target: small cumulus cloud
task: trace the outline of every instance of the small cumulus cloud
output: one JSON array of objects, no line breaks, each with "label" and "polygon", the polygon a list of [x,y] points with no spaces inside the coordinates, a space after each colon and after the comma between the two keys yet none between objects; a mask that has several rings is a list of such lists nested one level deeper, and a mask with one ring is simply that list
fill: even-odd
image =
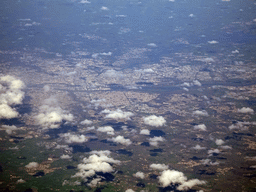
[{"label": "small cumulus cloud", "polygon": [[145,178],[145,174],[142,172],[135,172],[137,173],[133,174],[133,176],[140,179],[144,179]]},{"label": "small cumulus cloud", "polygon": [[73,157],[71,156],[62,154],[64,155],[60,156],[60,159],[71,159]]},{"label": "small cumulus cloud", "polygon": [[212,156],[214,154],[219,154],[220,152],[220,150],[218,149],[209,149],[211,150],[207,150],[209,151],[207,152],[209,156]]},{"label": "small cumulus cloud", "polygon": [[190,82],[185,82],[182,84],[180,85],[184,87],[198,86],[202,86],[202,84],[197,80],[193,80],[195,81],[188,83]]},{"label": "small cumulus cloud", "polygon": [[105,11],[109,10],[109,8],[104,6],[103,7],[102,5],[101,10],[107,10]]},{"label": "small cumulus cloud", "polygon": [[135,191],[131,189],[128,189],[124,192],[135,192]]},{"label": "small cumulus cloud", "polygon": [[256,125],[256,122],[241,122],[239,121],[229,126],[228,128],[231,130],[235,129],[240,130],[248,130],[248,126],[251,125]]},{"label": "small cumulus cloud", "polygon": [[193,84],[197,86],[202,86],[201,82],[197,81],[199,80],[195,80],[194,79]]},{"label": "small cumulus cloud", "polygon": [[110,110],[106,109],[101,112],[102,113],[108,114],[104,117],[107,119],[113,119],[117,120],[121,119],[130,120],[130,116],[131,118],[134,114],[131,112],[124,112],[120,109],[114,110],[116,111],[112,111]]},{"label": "small cumulus cloud", "polygon": [[89,153],[91,154],[95,154],[101,156],[109,156],[111,153],[112,152],[108,150],[104,150],[98,151],[94,150]]},{"label": "small cumulus cloud", "polygon": [[68,146],[69,145],[59,145],[59,144],[55,146],[55,149],[65,149],[67,151],[73,151],[73,148]]},{"label": "small cumulus cloud", "polygon": [[150,135],[150,131],[147,129],[142,129],[140,132],[140,134],[145,135]]},{"label": "small cumulus cloud", "polygon": [[159,142],[163,142],[166,140],[164,138],[160,136],[158,137],[155,136],[155,137],[149,139],[150,143],[149,141],[150,145],[157,147]]},{"label": "small cumulus cloud", "polygon": [[14,109],[9,106],[10,105],[4,104],[0,104],[0,119],[10,119],[18,117],[19,113]]},{"label": "small cumulus cloud", "polygon": [[25,166],[27,169],[31,169],[39,167],[39,164],[36,162],[31,162]]},{"label": "small cumulus cloud", "polygon": [[110,139],[107,139],[110,141],[124,145],[126,145],[127,146],[132,144],[131,140],[129,139],[125,139],[123,136],[119,135],[116,137],[114,137]]},{"label": "small cumulus cloud", "polygon": [[220,43],[218,41],[214,40],[210,41],[207,42],[210,44],[215,44]]},{"label": "small cumulus cloud", "polygon": [[194,128],[195,130],[206,131],[207,129],[205,125],[206,124],[198,124],[200,125],[195,125]]},{"label": "small cumulus cloud", "polygon": [[111,104],[107,104],[105,99],[94,99],[89,102],[94,105],[97,110],[99,106],[102,107],[111,107],[112,105]]},{"label": "small cumulus cloud", "polygon": [[22,179],[18,179],[20,180],[17,180],[16,184],[17,183],[18,184],[23,183],[27,182],[26,181]]},{"label": "small cumulus cloud", "polygon": [[201,147],[201,146],[197,144],[194,148],[193,146],[192,149],[199,150],[203,150],[207,148],[205,147]]},{"label": "small cumulus cloud", "polygon": [[19,129],[14,125],[11,126],[7,125],[1,125],[0,131],[1,130],[5,130],[7,134],[12,134],[13,130],[14,131]]},{"label": "small cumulus cloud", "polygon": [[50,90],[50,86],[48,85],[46,85],[43,87],[44,91],[45,92],[49,92]]},{"label": "small cumulus cloud", "polygon": [[183,86],[183,90],[187,91],[188,93],[189,89],[185,87],[184,87]]},{"label": "small cumulus cloud", "polygon": [[187,180],[187,177],[181,172],[174,170],[166,170],[161,173],[162,174],[158,177],[159,179],[159,183],[160,183],[162,187],[167,187],[171,185],[180,185],[176,188],[181,191],[183,190],[187,190],[190,189],[194,186],[197,185],[201,185],[206,183],[207,182],[196,179]]},{"label": "small cumulus cloud", "polygon": [[232,149],[232,147],[227,145],[222,145],[221,148],[224,149]]},{"label": "small cumulus cloud", "polygon": [[58,107],[58,102],[56,98],[54,97],[50,97],[50,98],[45,100],[43,105],[39,107],[39,114],[35,116],[35,120],[36,120],[38,125],[40,125],[44,128],[46,129],[51,128],[49,129],[59,128],[63,121],[71,122],[74,118],[72,114],[64,110],[59,106]]},{"label": "small cumulus cloud", "polygon": [[215,141],[216,145],[220,145],[219,146],[224,144],[225,142],[221,139],[216,139]]},{"label": "small cumulus cloud", "polygon": [[104,77],[115,78],[122,78],[123,77],[123,73],[121,71],[117,71],[113,69],[109,69],[111,70],[107,70],[102,74]]},{"label": "small cumulus cloud", "polygon": [[106,52],[108,53],[104,52],[102,53],[100,53],[100,55],[107,56],[111,56],[112,54],[112,52]]},{"label": "small cumulus cloud", "polygon": [[92,3],[87,0],[82,0],[78,3],[87,4],[89,4]]},{"label": "small cumulus cloud", "polygon": [[248,107],[244,107],[240,109],[238,109],[238,113],[249,113],[253,114],[254,112],[254,110]]},{"label": "small cumulus cloud", "polygon": [[204,165],[219,165],[219,162],[213,162],[209,159],[203,159],[199,161]]},{"label": "small cumulus cloud", "polygon": [[161,171],[167,170],[169,167],[168,165],[162,164],[151,164],[150,167],[151,169]]},{"label": "small cumulus cloud", "polygon": [[166,123],[166,119],[165,121],[164,117],[160,116],[153,115],[146,117],[143,117],[144,123],[148,125],[157,127],[162,126]]},{"label": "small cumulus cloud", "polygon": [[233,51],[232,50],[232,54],[239,53],[239,51],[237,50]]},{"label": "small cumulus cloud", "polygon": [[[86,183],[89,180],[87,179],[93,177],[98,174],[96,173],[98,172],[109,173],[114,171],[114,168],[111,166],[114,164],[120,164],[120,161],[118,160],[114,160],[113,158],[109,157],[109,154],[107,154],[104,152],[100,152],[97,154],[93,154],[88,157],[89,158],[84,158],[82,163],[78,164],[77,168],[78,170],[78,172],[74,175],[72,176],[73,178],[78,177],[82,178]],[[101,181],[102,180],[98,180],[97,182]],[[96,184],[94,181],[94,185]],[[87,184],[91,185],[90,183]]]},{"label": "small cumulus cloud", "polygon": [[22,90],[25,86],[25,84],[20,80],[15,78],[15,77],[8,75],[0,77],[0,119],[10,119],[15,118],[19,116],[19,113],[12,107],[19,104],[21,104],[25,94]]},{"label": "small cumulus cloud", "polygon": [[134,70],[135,72],[144,73],[154,73],[154,70],[151,68],[148,68],[144,69]]},{"label": "small cumulus cloud", "polygon": [[209,116],[208,112],[204,110],[200,111],[201,110],[197,110],[193,112],[194,115],[201,116]]},{"label": "small cumulus cloud", "polygon": [[187,82],[183,82],[185,83],[181,84],[181,86],[190,87],[191,85],[191,84]]},{"label": "small cumulus cloud", "polygon": [[59,134],[60,136],[61,137],[65,139],[65,142],[70,143],[83,143],[88,141],[88,138],[84,135],[78,135],[70,133],[65,133],[63,134]]},{"label": "small cumulus cloud", "polygon": [[115,133],[114,134],[114,129],[110,126],[105,126],[103,127],[99,127],[97,130],[97,131],[107,133],[109,135],[114,135]]},{"label": "small cumulus cloud", "polygon": [[93,123],[93,121],[86,119],[85,120],[80,122],[81,125],[89,125]]},{"label": "small cumulus cloud", "polygon": [[156,47],[158,46],[154,43],[150,43],[146,45],[148,45],[148,46],[152,47]]},{"label": "small cumulus cloud", "polygon": [[208,63],[215,62],[215,60],[214,59],[210,57],[208,57],[204,58],[196,59],[196,60]]}]

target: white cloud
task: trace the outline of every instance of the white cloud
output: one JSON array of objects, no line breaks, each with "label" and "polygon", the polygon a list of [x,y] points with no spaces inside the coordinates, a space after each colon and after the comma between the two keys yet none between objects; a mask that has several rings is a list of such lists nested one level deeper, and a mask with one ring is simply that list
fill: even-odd
[{"label": "white cloud", "polygon": [[93,126],[89,127],[86,128],[87,131],[94,130],[96,128]]},{"label": "white cloud", "polygon": [[181,86],[190,87],[191,85],[191,84],[187,82],[183,82],[185,83],[181,84]]},{"label": "white cloud", "polygon": [[239,51],[237,50],[233,51],[232,50],[232,54],[239,53]]},{"label": "white cloud", "polygon": [[201,147],[201,146],[197,144],[194,148],[193,146],[192,149],[199,150],[203,150],[207,148],[205,147]]},{"label": "white cloud", "polygon": [[101,156],[105,156],[103,155],[108,156],[111,154],[111,151],[107,150],[98,151],[94,150],[95,151],[91,151],[90,154],[95,154]]},{"label": "white cloud", "polygon": [[97,185],[101,180],[101,178],[94,178],[88,185],[88,186],[93,187],[97,186]]},{"label": "white cloud", "polygon": [[193,179],[189,180],[183,183],[179,186],[176,188],[181,191],[186,190],[188,190],[192,188],[193,186],[198,185],[207,184],[205,183],[207,182],[196,179]]},{"label": "white cloud", "polygon": [[118,109],[114,111],[109,110],[105,109],[106,110],[102,111],[102,113],[106,113],[107,115],[106,114],[105,118],[110,119],[116,119],[114,120],[124,119],[129,120],[131,116],[135,115],[131,112],[124,112],[120,109]]},{"label": "white cloud", "polygon": [[110,126],[105,126],[103,127],[99,127],[97,130],[97,131],[107,133],[109,135],[114,135],[115,133],[114,134],[114,129]]},{"label": "white cloud", "polygon": [[145,174],[142,172],[137,172],[137,173],[133,175],[135,177],[140,179],[144,179],[145,178]]},{"label": "white cloud", "polygon": [[[83,159],[83,163],[77,165],[79,166],[77,167],[79,171],[74,175],[71,177],[80,177],[84,179],[84,181],[87,181],[87,178],[92,177],[97,174],[95,173],[97,172],[101,172],[106,173],[113,172],[114,170],[114,168],[110,165],[113,164],[120,164],[120,161],[116,160],[115,160],[107,155],[106,154],[105,152],[98,152],[99,155],[95,154],[90,155],[88,158],[85,158]],[[100,180],[96,181],[99,182],[99,181]]]},{"label": "white cloud", "polygon": [[233,148],[227,145],[225,145],[220,147],[223,149],[231,149]]},{"label": "white cloud", "polygon": [[170,167],[169,166],[164,164],[151,164],[150,167],[152,169],[161,171],[166,170]]},{"label": "white cloud", "polygon": [[8,75],[4,76],[3,75],[0,79],[0,80],[9,84],[10,89],[21,89],[25,87],[25,84],[20,80],[15,78],[15,77]]},{"label": "white cloud", "polygon": [[61,159],[71,159],[73,157],[71,156],[62,154],[64,155],[60,156]]},{"label": "white cloud", "polygon": [[101,10],[109,10],[107,7],[103,6],[102,5]]},{"label": "white cloud", "polygon": [[230,131],[231,130],[235,129],[242,130],[248,130],[248,126],[245,125],[256,125],[256,122],[236,122],[236,123],[229,126]]},{"label": "white cloud", "polygon": [[118,136],[114,138],[114,137],[110,139],[107,140],[122,144],[123,145],[127,145],[127,146],[132,144],[131,140],[130,139],[126,139],[122,136],[118,135]]},{"label": "white cloud", "polygon": [[249,113],[253,114],[254,112],[254,110],[248,107],[244,107],[240,109],[238,109],[238,113]]},{"label": "white cloud", "polygon": [[144,117],[143,118],[145,124],[157,127],[162,126],[166,123],[166,119],[165,121],[164,117],[161,116],[151,115],[152,116]]},{"label": "white cloud", "polygon": [[140,132],[140,134],[145,135],[150,135],[150,131],[147,129],[142,129]]},{"label": "white cloud", "polygon": [[216,139],[215,143],[217,144],[215,145],[223,145],[225,142],[221,139]]},{"label": "white cloud", "polygon": [[79,2],[83,4],[87,4],[92,3],[87,0],[82,0]]},{"label": "white cloud", "polygon": [[55,149],[64,149],[68,151],[73,151],[73,148],[68,146],[69,145],[58,145],[60,144],[56,145]]},{"label": "white cloud", "polygon": [[131,189],[128,189],[124,192],[135,192],[135,191]]},{"label": "white cloud", "polygon": [[207,42],[210,44],[215,44],[220,43],[218,41],[214,40],[210,41]]},{"label": "white cloud", "polygon": [[36,168],[40,165],[36,162],[30,162],[30,163],[25,166],[25,167],[29,169]]},{"label": "white cloud", "polygon": [[187,190],[191,188],[196,185],[206,184],[205,183],[205,181],[201,181],[197,179],[187,180],[187,177],[181,172],[174,170],[164,170],[160,176],[159,177],[159,183],[160,183],[162,187],[166,187],[172,184],[181,184],[176,188],[179,190]]},{"label": "white cloud", "polygon": [[20,80],[19,80],[12,76],[8,75],[7,75],[5,76],[0,77],[0,119],[9,119],[18,117],[19,114],[18,113],[12,106],[20,104],[22,104],[22,101],[24,97],[24,92],[20,90],[23,89],[25,87],[24,83]]},{"label": "white cloud", "polygon": [[194,17],[194,14],[190,14],[189,17]]},{"label": "white cloud", "polygon": [[194,128],[196,130],[206,131],[207,130],[205,124],[198,124],[200,125],[195,125]]},{"label": "white cloud", "polygon": [[44,128],[46,129],[49,128],[53,129],[55,128],[59,128],[63,121],[73,121],[74,118],[72,114],[62,109],[58,106],[58,102],[56,98],[54,97],[50,97],[50,98],[45,100],[43,105],[39,108],[39,114],[35,116],[35,120],[36,120],[38,125],[40,125]]},{"label": "white cloud", "polygon": [[157,147],[158,146],[158,142],[162,142],[166,140],[162,137],[161,136],[157,137],[156,136],[154,137],[149,139],[150,143],[149,141],[150,145]]},{"label": "white cloud", "polygon": [[209,57],[205,58],[196,59],[196,60],[208,63],[212,62],[216,62],[215,61],[213,58]]},{"label": "white cloud", "polygon": [[12,134],[12,131],[18,130],[18,128],[14,125],[11,126],[7,125],[2,125],[0,129],[1,130],[5,130],[7,134]]},{"label": "white cloud", "polygon": [[209,150],[208,151],[209,156],[212,156],[213,153],[215,153],[219,154],[220,152],[220,150],[218,149],[214,149],[212,150],[213,149]]},{"label": "white cloud", "polygon": [[148,46],[152,47],[156,47],[158,46],[154,43],[150,43],[146,45],[148,45]]},{"label": "white cloud", "polygon": [[256,160],[256,156],[246,156],[245,159],[251,161],[255,161]]},{"label": "white cloud", "polygon": [[19,113],[14,109],[9,106],[10,105],[4,104],[0,104],[0,119],[9,119],[18,117]]},{"label": "white cloud", "polygon": [[46,85],[43,87],[44,91],[45,92],[49,92],[50,90],[50,86],[48,85]]},{"label": "white cloud", "polygon": [[144,73],[154,73],[154,70],[151,68],[148,68],[144,69],[134,70],[135,72]]},{"label": "white cloud", "polygon": [[64,138],[67,143],[83,143],[88,141],[88,138],[84,135],[79,135],[68,133],[63,133],[65,134],[60,134],[60,137]]},{"label": "white cloud", "polygon": [[204,110],[200,111],[201,110],[197,110],[193,112],[194,115],[203,116],[209,116],[208,112]]},{"label": "white cloud", "polygon": [[113,69],[109,69],[111,70],[106,70],[103,74],[104,77],[108,77],[115,78],[123,77],[123,73],[121,71],[117,71]]},{"label": "white cloud", "polygon": [[219,162],[213,162],[209,159],[203,159],[199,161],[204,165],[219,165]]},{"label": "white cloud", "polygon": [[17,184],[21,183],[25,183],[26,181],[22,179],[18,179],[20,180],[17,180],[16,184],[17,182]]},{"label": "white cloud", "polygon": [[80,122],[81,125],[89,125],[93,123],[93,121],[86,119],[85,120]]},{"label": "white cloud", "polygon": [[193,84],[198,86],[202,86],[202,85],[198,80],[194,80],[193,83]]},{"label": "white cloud", "polygon": [[107,56],[111,56],[112,54],[112,52],[107,52],[109,53],[104,52],[102,53],[100,53],[100,55]]}]

